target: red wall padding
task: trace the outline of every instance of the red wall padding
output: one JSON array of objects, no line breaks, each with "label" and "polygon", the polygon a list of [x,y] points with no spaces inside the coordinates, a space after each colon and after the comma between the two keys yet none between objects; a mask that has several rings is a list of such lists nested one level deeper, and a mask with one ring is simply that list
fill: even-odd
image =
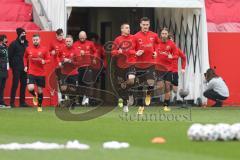
[{"label": "red wall padding", "polygon": [[23,3],[24,4],[19,3],[15,4],[3,3],[1,3],[0,15],[0,21],[14,21],[18,22],[23,21],[31,21],[32,19],[32,5]]},{"label": "red wall padding", "polygon": [[[43,103],[44,106],[56,106],[58,97],[57,98],[57,94],[56,90],[54,93],[54,89],[50,86],[50,82],[53,85],[57,83],[55,78],[53,78],[52,77],[51,82],[49,80],[49,76],[46,79],[46,87],[44,90],[44,98],[45,96]],[[53,32],[38,32],[41,36],[41,44],[47,46],[49,46],[50,42],[54,39],[55,39],[55,33]],[[10,69],[9,74],[9,78],[8,78],[5,90],[5,101],[8,105],[9,101],[10,93],[12,81],[12,74]],[[9,44],[15,39],[16,39],[16,33],[14,32],[0,32],[0,34],[6,34],[8,38]],[[48,74],[52,73],[54,69],[52,66],[54,65],[51,63],[46,66],[46,70]],[[27,103],[32,105],[32,99],[30,95],[26,90]],[[34,33],[37,33],[35,32],[27,32],[27,38],[31,45],[31,38]],[[19,103],[18,98],[15,102],[15,104],[17,104]],[[19,88],[17,92],[17,98],[19,95]],[[53,93],[51,96],[51,92]]]},{"label": "red wall padding", "polygon": [[226,82],[228,86],[230,91],[230,95],[229,99],[225,102],[227,106],[228,105],[240,105],[240,68],[239,70],[240,62],[240,53],[239,55],[240,47],[240,33],[210,33],[208,34],[209,38],[209,53],[210,63],[211,67],[216,67],[216,71]]}]

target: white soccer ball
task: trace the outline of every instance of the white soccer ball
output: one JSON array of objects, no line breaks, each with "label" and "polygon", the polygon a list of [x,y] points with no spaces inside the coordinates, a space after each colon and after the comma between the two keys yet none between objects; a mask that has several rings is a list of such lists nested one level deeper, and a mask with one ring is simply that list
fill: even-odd
[{"label": "white soccer ball", "polygon": [[235,140],[240,140],[240,123],[236,123],[231,126],[231,131]]},{"label": "white soccer ball", "polygon": [[202,136],[203,125],[199,124],[193,124],[188,130],[187,134],[190,140],[197,141],[199,141],[203,139],[201,138]]},{"label": "white soccer ball", "polygon": [[205,126],[204,124],[202,131],[201,140],[206,141],[216,141],[218,139],[219,135],[215,128],[215,125],[210,124],[206,124]]},{"label": "white soccer ball", "polygon": [[231,140],[234,138],[234,135],[231,130],[231,126],[228,124],[220,123],[216,125],[215,128],[219,135],[218,140],[226,141]]}]

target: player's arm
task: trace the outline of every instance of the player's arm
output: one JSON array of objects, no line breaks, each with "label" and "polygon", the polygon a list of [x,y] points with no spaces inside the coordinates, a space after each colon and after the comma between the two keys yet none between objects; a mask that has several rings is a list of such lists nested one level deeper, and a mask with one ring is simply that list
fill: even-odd
[{"label": "player's arm", "polygon": [[161,39],[159,38],[157,34],[155,36],[155,41],[154,45],[157,45],[161,43]]},{"label": "player's arm", "polygon": [[51,55],[55,55],[56,53],[56,51],[53,43],[50,43],[49,50],[49,51]]},{"label": "player's arm", "polygon": [[58,54],[56,59],[57,61],[58,66],[60,66],[60,68],[63,64],[63,52],[61,50]]},{"label": "player's arm", "polygon": [[168,58],[173,59],[178,59],[179,57],[179,53],[178,55],[179,52],[177,47],[175,43],[173,41],[171,45],[171,50],[172,54],[169,54]]},{"label": "player's arm", "polygon": [[117,38],[116,38],[113,43],[112,48],[112,53],[111,51],[112,56],[115,56],[119,54],[119,42]]},{"label": "player's arm", "polygon": [[138,39],[136,35],[134,35],[135,51],[136,51],[135,54],[137,56],[142,56],[144,52],[144,50],[140,49],[140,47],[138,43]]},{"label": "player's arm", "polygon": [[46,64],[50,63],[50,55],[48,51],[46,49],[44,56],[43,61],[42,59],[42,64]]},{"label": "player's arm", "polygon": [[97,58],[99,53],[98,52],[95,46],[94,45],[93,41],[91,44],[91,50],[92,54],[91,55],[93,60],[91,61],[95,64],[96,64]]},{"label": "player's arm", "polygon": [[130,47],[129,54],[134,55],[136,55],[136,49],[135,51],[136,46],[135,48],[136,45],[135,41],[132,41],[129,47]]},{"label": "player's arm", "polygon": [[181,57],[181,61],[182,69],[185,70],[186,66],[186,56],[180,48],[179,51],[179,56]]}]

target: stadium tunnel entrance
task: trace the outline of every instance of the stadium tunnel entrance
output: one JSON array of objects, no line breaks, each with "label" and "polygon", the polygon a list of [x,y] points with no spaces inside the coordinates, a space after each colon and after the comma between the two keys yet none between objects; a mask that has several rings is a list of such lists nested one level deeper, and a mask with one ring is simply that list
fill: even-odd
[{"label": "stadium tunnel entrance", "polygon": [[[71,7],[67,7],[68,17],[66,30],[68,34],[74,35],[76,40],[80,30],[84,30],[88,32],[96,32],[101,38],[102,45],[106,42],[114,40],[115,37],[120,34],[120,26],[122,22],[128,22],[131,26],[131,33],[134,34],[139,30],[139,19],[144,16],[151,18],[151,29],[159,34],[160,27],[168,27],[170,31],[173,35],[177,46],[183,50],[187,57],[187,65],[186,72],[183,76],[179,71],[179,88],[186,87],[189,91],[189,95],[184,99],[192,100],[196,103],[200,97],[206,103],[206,99],[202,95],[204,87],[203,83],[205,71],[209,68],[208,50],[207,29],[205,10],[204,4],[200,5],[186,4],[183,5],[179,4],[155,5],[154,3],[147,5],[140,4],[136,5],[131,4],[123,6],[115,4],[111,6],[104,5],[98,5],[98,3],[82,3]],[[177,99],[181,99],[179,95]],[[130,3],[135,3],[131,1]]]}]

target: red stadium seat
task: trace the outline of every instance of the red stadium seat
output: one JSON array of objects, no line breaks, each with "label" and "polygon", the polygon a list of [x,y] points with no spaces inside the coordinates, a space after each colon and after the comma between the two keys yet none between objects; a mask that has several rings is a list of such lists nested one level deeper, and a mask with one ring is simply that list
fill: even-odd
[{"label": "red stadium seat", "polygon": [[10,4],[6,3],[8,4],[1,4],[0,16],[1,15],[6,15],[0,17],[0,21],[31,21],[32,19],[32,5],[23,3],[21,4]]},{"label": "red stadium seat", "polygon": [[0,0],[1,5],[2,4],[4,3],[15,2],[25,2],[25,0]]},{"label": "red stadium seat", "polygon": [[0,17],[0,30],[3,31],[15,31],[17,27],[21,27],[27,30],[40,30],[40,27],[36,25],[36,24],[32,22],[33,17],[32,14],[32,5],[24,2],[26,1],[24,0],[0,0],[0,7],[1,5],[0,15],[5,15]]},{"label": "red stadium seat", "polygon": [[14,31],[17,29],[15,28],[21,27],[29,31],[30,30],[40,30],[40,27],[35,24],[36,23],[30,22],[0,22],[0,30],[3,31]]},{"label": "red stadium seat", "polygon": [[239,14],[240,6],[240,1],[238,0],[206,0],[207,22],[208,20],[208,30],[211,32],[239,32],[240,30],[240,18]]}]

